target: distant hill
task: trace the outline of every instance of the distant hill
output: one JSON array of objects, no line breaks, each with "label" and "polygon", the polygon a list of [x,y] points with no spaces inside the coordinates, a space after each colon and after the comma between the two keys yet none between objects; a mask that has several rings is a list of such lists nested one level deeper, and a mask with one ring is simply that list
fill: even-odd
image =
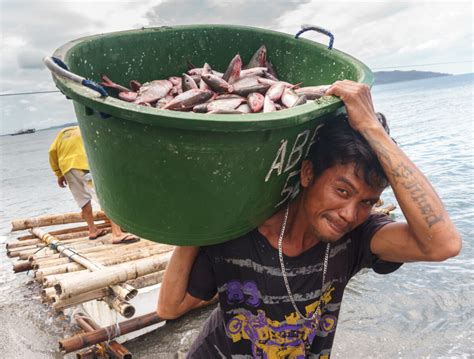
[{"label": "distant hill", "polygon": [[375,85],[377,85],[396,82],[417,80],[422,79],[435,77],[448,76],[452,76],[451,74],[423,71],[401,71],[395,70],[397,71],[386,71],[374,72],[375,78]]}]

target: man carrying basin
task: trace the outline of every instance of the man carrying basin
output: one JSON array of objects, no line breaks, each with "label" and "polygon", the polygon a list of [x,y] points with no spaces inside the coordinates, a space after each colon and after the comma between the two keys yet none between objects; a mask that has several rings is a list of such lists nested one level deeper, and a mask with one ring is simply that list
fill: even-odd
[{"label": "man carrying basin", "polygon": [[[49,157],[50,165],[57,178],[58,185],[63,188],[67,185],[70,189],[76,202],[81,209],[82,215],[88,225],[89,235],[89,239],[93,240],[98,238],[107,234],[107,230],[98,228],[94,223],[91,199],[96,200],[95,193],[84,147],[80,131],[78,126],[63,128],[57,135],[50,147],[49,152]],[[136,236],[128,233],[124,233],[119,226],[111,221],[112,243],[125,243],[134,242],[140,239]]]},{"label": "man carrying basin", "polygon": [[[175,318],[210,301],[217,293],[220,304],[211,315],[189,352],[189,358],[217,358],[244,355],[259,358],[326,358],[330,356],[344,289],[350,278],[363,268],[371,268],[380,275],[393,272],[405,262],[422,261],[442,261],[458,254],[461,248],[461,238],[438,196],[426,178],[389,136],[385,118],[374,111],[369,88],[365,85],[346,80],[334,83],[325,94],[339,96],[345,104],[347,117],[328,120],[319,130],[307,159],[303,162],[300,174],[301,191],[297,197],[253,231],[237,239],[221,244],[203,247],[179,247],[175,249],[162,282],[157,313],[162,319]],[[396,223],[386,215],[372,213],[372,207],[389,184],[392,188],[408,223]]]}]

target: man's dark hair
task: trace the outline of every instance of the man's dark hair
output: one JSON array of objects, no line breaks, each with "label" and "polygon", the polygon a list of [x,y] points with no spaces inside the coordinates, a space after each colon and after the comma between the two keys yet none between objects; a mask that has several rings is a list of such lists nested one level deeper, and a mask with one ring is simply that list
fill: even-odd
[{"label": "man's dark hair", "polygon": [[[367,184],[372,187],[384,188],[388,186],[388,180],[376,155],[368,143],[359,132],[356,131],[350,126],[346,115],[342,115],[328,120],[317,130],[314,143],[309,151],[307,159],[312,162],[314,174],[317,178],[327,169],[339,164],[355,164],[355,171],[358,176],[362,177]],[[383,126],[388,135],[389,129],[385,116],[381,113],[377,113],[377,117]]]}]

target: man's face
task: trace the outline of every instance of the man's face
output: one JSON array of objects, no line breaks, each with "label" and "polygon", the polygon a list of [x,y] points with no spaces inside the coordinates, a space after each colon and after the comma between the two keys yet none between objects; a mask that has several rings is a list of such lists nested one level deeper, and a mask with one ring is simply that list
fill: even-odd
[{"label": "man's face", "polygon": [[303,204],[307,221],[316,238],[324,242],[335,242],[345,234],[364,222],[368,217],[374,204],[378,201],[383,189],[371,187],[361,178],[356,175],[353,164],[336,165],[328,169],[317,178],[313,180],[312,164],[308,161],[304,162],[301,175],[301,184],[306,190],[303,195]]}]

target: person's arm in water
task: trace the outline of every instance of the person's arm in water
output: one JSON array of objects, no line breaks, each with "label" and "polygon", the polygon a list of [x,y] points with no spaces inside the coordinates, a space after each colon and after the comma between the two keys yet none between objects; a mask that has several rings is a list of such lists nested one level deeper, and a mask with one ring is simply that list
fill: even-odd
[{"label": "person's arm in water", "polygon": [[428,180],[400,148],[396,145],[378,120],[374,110],[369,86],[346,80],[334,83],[325,94],[339,96],[345,105],[351,127],[361,133],[375,152],[382,166],[406,219],[408,223],[395,223],[389,224],[380,229],[374,236],[371,243],[371,251],[383,260],[399,262],[420,261],[441,261],[457,255],[461,249],[461,238],[456,228],[445,209],[442,202]]},{"label": "person's arm in water", "polygon": [[205,301],[195,297],[187,293],[187,289],[189,277],[194,261],[199,251],[199,247],[189,246],[176,247],[168,264],[161,284],[157,309],[157,315],[163,319],[173,319],[178,317],[193,309],[213,303],[216,300]]}]

